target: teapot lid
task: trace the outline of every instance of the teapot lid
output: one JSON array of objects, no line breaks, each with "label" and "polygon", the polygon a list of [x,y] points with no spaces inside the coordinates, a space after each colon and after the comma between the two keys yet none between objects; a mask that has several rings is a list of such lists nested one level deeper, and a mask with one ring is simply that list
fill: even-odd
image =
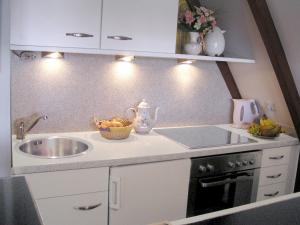
[{"label": "teapot lid", "polygon": [[143,99],[142,102],[139,103],[138,108],[150,108],[150,105],[145,101],[147,100]]}]

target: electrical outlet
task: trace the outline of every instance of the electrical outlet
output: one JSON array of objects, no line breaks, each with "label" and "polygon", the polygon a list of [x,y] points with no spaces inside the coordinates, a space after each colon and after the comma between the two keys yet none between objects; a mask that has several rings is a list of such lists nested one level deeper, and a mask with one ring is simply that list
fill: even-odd
[{"label": "electrical outlet", "polygon": [[276,112],[276,108],[275,103],[271,102],[267,102],[266,105],[266,111],[269,112]]}]

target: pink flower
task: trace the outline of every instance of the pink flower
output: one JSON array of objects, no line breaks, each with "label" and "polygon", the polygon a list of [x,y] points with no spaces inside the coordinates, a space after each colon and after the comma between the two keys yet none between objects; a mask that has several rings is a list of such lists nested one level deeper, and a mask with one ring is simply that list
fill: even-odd
[{"label": "pink flower", "polygon": [[194,21],[195,20],[191,11],[187,10],[185,13],[185,20],[187,24],[191,25]]},{"label": "pink flower", "polygon": [[202,24],[206,22],[206,19],[204,15],[203,15],[199,18],[199,22]]}]

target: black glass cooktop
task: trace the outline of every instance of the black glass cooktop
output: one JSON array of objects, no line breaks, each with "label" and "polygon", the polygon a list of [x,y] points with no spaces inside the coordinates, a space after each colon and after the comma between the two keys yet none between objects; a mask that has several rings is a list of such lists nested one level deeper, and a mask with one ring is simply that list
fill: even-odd
[{"label": "black glass cooktop", "polygon": [[193,127],[173,128],[159,129],[155,129],[155,132],[168,138],[184,145],[189,149],[197,149],[211,147],[215,147],[231,145],[237,145],[242,144],[255,143],[256,141],[252,139],[246,137],[218,127],[214,126],[202,126],[200,127]]}]

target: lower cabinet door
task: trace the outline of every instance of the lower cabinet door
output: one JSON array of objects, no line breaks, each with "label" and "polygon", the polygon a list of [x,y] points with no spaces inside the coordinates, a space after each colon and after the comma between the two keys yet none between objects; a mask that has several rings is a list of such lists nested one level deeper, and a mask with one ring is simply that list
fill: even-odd
[{"label": "lower cabinet door", "polygon": [[189,180],[191,163],[189,159],[185,159],[183,160],[177,160],[173,161],[126,166],[111,168],[110,175],[110,191],[109,203],[110,207],[109,216],[109,225],[143,225],[156,223],[164,221],[170,221],[185,218],[186,216]]},{"label": "lower cabinet door", "polygon": [[55,198],[40,199],[36,201],[38,208],[40,214],[44,225],[108,225],[108,192],[99,192],[97,193],[83,194],[79,195],[59,197]]}]

